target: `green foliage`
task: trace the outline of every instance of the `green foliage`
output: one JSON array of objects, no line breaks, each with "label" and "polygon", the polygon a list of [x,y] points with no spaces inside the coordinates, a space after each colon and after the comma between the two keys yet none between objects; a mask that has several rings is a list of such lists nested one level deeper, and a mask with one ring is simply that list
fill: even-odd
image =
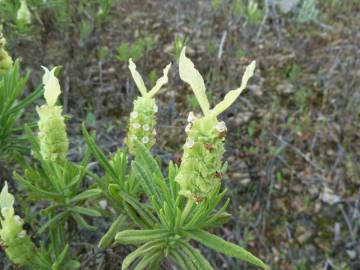
[{"label": "green foliage", "polygon": [[153,37],[150,34],[145,37],[136,39],[132,44],[131,42],[131,44],[127,42],[121,43],[117,48],[117,54],[116,56],[119,61],[123,62],[127,62],[130,58],[134,61],[137,61],[142,57],[148,52],[152,50],[154,43]]},{"label": "green foliage", "polygon": [[303,0],[299,10],[297,19],[299,23],[307,23],[316,20],[317,17],[319,13],[319,11],[316,5],[316,0]]},{"label": "green foliage", "polygon": [[1,161],[11,161],[16,156],[29,152],[29,149],[26,144],[26,140],[20,136],[25,129],[17,124],[23,114],[24,110],[28,106],[42,95],[43,91],[42,87],[39,87],[29,95],[26,98],[20,99],[25,90],[25,86],[29,76],[29,73],[22,77],[20,74],[20,65],[19,61],[16,61],[13,67],[2,77],[0,77],[0,156]]},{"label": "green foliage", "polygon": [[[131,59],[128,68],[141,95],[134,101],[134,109],[129,120],[128,141],[129,152],[134,157],[130,163],[127,148],[119,149],[108,158],[95,142],[96,134],[90,134],[83,124],[82,131],[88,147],[79,163],[67,160],[68,144],[66,129],[61,106],[56,104],[61,91],[60,83],[55,75],[56,67],[50,71],[46,69],[43,78],[44,92],[41,87],[22,101],[17,101],[24,88],[27,78],[20,78],[18,61],[0,81],[1,120],[8,129],[0,128],[4,138],[1,150],[17,149],[13,144],[15,133],[12,127],[21,115],[23,109],[43,93],[47,103],[37,108],[40,117],[38,137],[34,135],[32,129],[35,125],[27,125],[22,129],[31,145],[33,159],[22,159],[21,168],[13,173],[14,177],[22,186],[29,202],[44,202],[44,208],[34,214],[37,235],[43,241],[35,241],[27,235],[23,227],[24,221],[16,216],[13,207],[14,199],[5,186],[0,196],[1,218],[0,237],[9,259],[14,263],[27,269],[77,269],[81,267],[80,258],[74,256],[72,244],[72,235],[82,229],[95,230],[93,219],[108,216],[113,217],[113,222],[100,240],[98,246],[105,249],[113,244],[134,245],[138,247],[126,257],[122,263],[121,269],[158,269],[165,258],[180,269],[214,269],[205,257],[192,244],[193,240],[213,250],[250,263],[262,268],[267,268],[262,261],[243,248],[208,232],[209,229],[218,227],[227,222],[230,217],[226,210],[230,200],[224,198],[227,190],[221,191],[221,183],[217,178],[225,169],[221,160],[224,151],[222,134],[226,131],[225,123],[218,121],[216,117],[234,102],[252,75],[255,67],[255,62],[246,69],[243,82],[240,88],[230,91],[220,103],[211,109],[201,82],[201,75],[192,77],[192,62],[186,58],[183,49],[179,61],[182,79],[190,83],[206,116],[196,119],[192,114],[189,137],[194,139],[198,145],[184,154],[189,159],[179,168],[170,162],[167,175],[149,151],[155,140],[154,128],[156,124],[155,114],[157,110],[154,97],[168,81],[168,74],[171,64],[164,68],[162,77],[153,81],[155,85],[149,91]],[[91,154],[95,157],[104,173],[99,176],[90,170],[89,165]],[[110,214],[107,210],[98,207],[99,200],[106,200],[114,211]],[[196,181],[186,186],[180,178],[189,176]],[[90,115],[87,119],[88,124],[94,124]],[[197,163],[199,167],[191,167],[191,163]],[[151,144],[143,138],[152,139]],[[152,43],[148,39],[147,46]],[[247,241],[252,237],[248,234]]]}]

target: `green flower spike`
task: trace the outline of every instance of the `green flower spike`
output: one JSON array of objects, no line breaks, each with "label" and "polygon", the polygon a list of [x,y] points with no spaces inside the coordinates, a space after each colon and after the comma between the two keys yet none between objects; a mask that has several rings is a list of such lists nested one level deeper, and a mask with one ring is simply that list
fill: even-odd
[{"label": "green flower spike", "polygon": [[13,61],[12,59],[5,49],[6,41],[1,32],[1,25],[0,27],[0,76],[4,75],[7,71],[9,69],[12,67]]},{"label": "green flower spike", "polygon": [[62,114],[62,107],[55,105],[58,97],[61,93],[59,81],[54,74],[56,68],[54,68],[50,71],[44,67],[45,73],[43,76],[44,92],[44,96],[47,104],[36,108],[38,114],[41,119],[38,121],[39,131],[38,135],[40,143],[40,151],[43,159],[45,160],[60,161],[65,159],[68,151],[68,140],[66,132],[66,128]]},{"label": "green flower spike", "polygon": [[18,216],[14,214],[14,210],[13,206],[14,202],[14,196],[8,192],[8,186],[6,181],[5,184],[0,194],[0,204],[1,214],[2,218],[0,218],[1,227],[0,228],[0,245],[4,248],[7,255],[10,260],[15,264],[21,266],[27,264],[30,260],[34,258],[35,254],[35,247],[29,236],[27,235],[25,230],[23,230],[23,220]]},{"label": "green flower spike", "polygon": [[21,2],[19,10],[17,12],[17,20],[20,21],[25,22],[23,23],[30,24],[31,22],[31,14],[29,8],[28,8],[26,0],[22,0],[19,2]]},{"label": "green flower spike", "polygon": [[136,66],[130,58],[129,60],[129,69],[137,87],[141,94],[134,102],[133,110],[130,115],[129,127],[126,142],[129,148],[129,152],[134,155],[136,152],[135,147],[136,143],[133,141],[136,139],[140,141],[149,149],[155,144],[155,138],[156,132],[155,128],[156,122],[156,114],[158,110],[154,97],[156,93],[160,90],[162,86],[168,82],[168,73],[171,66],[171,63],[166,66],[163,70],[163,76],[158,79],[154,87],[148,92],[142,78],[138,71],[136,70]]},{"label": "green flower spike", "polygon": [[191,111],[188,118],[188,124],[185,129],[187,136],[186,142],[183,148],[184,151],[182,160],[176,180],[180,185],[181,189],[181,194],[193,200],[198,203],[203,199],[210,196],[213,191],[217,189],[220,184],[221,177],[225,170],[225,166],[223,166],[222,159],[224,151],[224,140],[227,130],[225,123],[218,121],[217,117],[232,104],[246,87],[248,81],[253,75],[256,63],[255,60],[247,67],[243,76],[240,88],[230,91],[220,103],[210,110],[210,105],[205,92],[205,85],[201,75],[190,59],[185,56],[185,47],[181,53],[179,60],[179,71],[181,79],[190,85],[198,101],[204,115],[197,118]]}]

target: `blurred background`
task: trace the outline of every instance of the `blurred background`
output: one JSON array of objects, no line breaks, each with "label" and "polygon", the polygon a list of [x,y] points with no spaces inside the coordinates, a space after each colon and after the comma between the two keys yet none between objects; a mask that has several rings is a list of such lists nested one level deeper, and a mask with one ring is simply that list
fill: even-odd
[{"label": "blurred background", "polygon": [[[71,142],[70,159],[78,160],[86,147],[79,128],[82,122],[97,131],[100,147],[109,153],[122,145],[133,100],[138,94],[127,67],[127,59],[132,57],[148,86],[153,85],[167,63],[173,62],[169,83],[158,96],[158,141],[153,153],[161,156],[165,163],[180,156],[185,138],[184,128],[189,111],[200,111],[190,88],[180,80],[176,64],[181,48],[186,45],[187,53],[204,76],[209,99],[215,104],[221,100],[226,92],[239,86],[245,66],[255,58],[257,62],[256,73],[242,97],[221,117],[228,125],[225,160],[230,164],[223,182],[231,199],[231,220],[222,228],[215,232],[230,241],[239,243],[271,265],[273,269],[297,270],[316,269],[360,269],[360,7],[360,0],[211,0],[204,1],[128,0],[27,0],[24,9],[24,1],[0,0],[0,19],[7,42],[7,49],[14,58],[19,58],[23,69],[31,71],[28,94],[41,83],[42,65],[49,67],[61,65],[62,104],[69,119],[67,123]],[[88,256],[84,269],[96,269],[97,252],[96,247],[99,237],[111,223],[111,218],[102,224],[103,229],[93,233],[85,231],[76,240],[80,243],[85,242]],[[234,259],[202,249],[216,269],[255,269]],[[107,269],[118,269],[120,260],[129,253],[129,248],[119,247],[106,254]],[[26,116],[30,119],[38,119],[33,105]]]}]

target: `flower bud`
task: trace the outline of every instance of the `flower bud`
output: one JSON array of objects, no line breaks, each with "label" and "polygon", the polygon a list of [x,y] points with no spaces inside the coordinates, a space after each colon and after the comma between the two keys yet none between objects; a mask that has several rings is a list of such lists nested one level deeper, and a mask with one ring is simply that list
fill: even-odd
[{"label": "flower bud", "polygon": [[66,128],[62,114],[62,107],[55,105],[57,99],[61,92],[58,80],[54,74],[55,68],[50,71],[45,68],[45,73],[43,77],[44,88],[45,88],[44,94],[47,104],[41,106],[36,108],[38,114],[40,118],[38,122],[39,131],[38,136],[40,143],[40,149],[41,155],[44,160],[60,161],[65,159],[68,151],[68,140],[66,132]]}]

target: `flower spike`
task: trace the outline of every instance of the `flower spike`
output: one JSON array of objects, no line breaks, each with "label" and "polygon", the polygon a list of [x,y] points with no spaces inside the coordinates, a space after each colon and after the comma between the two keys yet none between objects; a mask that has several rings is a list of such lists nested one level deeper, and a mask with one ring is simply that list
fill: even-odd
[{"label": "flower spike", "polygon": [[66,132],[66,128],[62,114],[62,106],[56,106],[56,102],[61,92],[60,84],[55,74],[56,67],[49,71],[47,68],[43,67],[45,74],[43,75],[44,93],[44,97],[47,104],[36,108],[38,114],[41,119],[38,121],[39,131],[38,135],[40,143],[40,149],[41,155],[44,160],[61,161],[65,159],[68,151],[68,140]]},{"label": "flower spike", "polygon": [[204,116],[197,118],[190,112],[185,130],[187,134],[187,138],[183,148],[184,152],[178,175],[174,178],[180,184],[180,193],[198,203],[211,195],[213,191],[217,189],[221,183],[221,177],[225,171],[225,167],[222,162],[222,158],[224,151],[224,141],[227,130],[225,123],[218,121],[217,116],[228,108],[238,97],[245,88],[249,79],[253,76],[255,67],[255,60],[248,66],[243,76],[240,88],[230,91],[225,97],[223,101],[218,104],[211,110],[208,100],[205,93],[205,85],[201,74],[196,70],[192,61],[185,56],[185,47],[181,53],[179,61],[179,68],[180,78],[190,85],[198,101],[203,112]]},{"label": "flower spike", "polygon": [[128,133],[126,140],[126,142],[129,148],[129,152],[134,155],[136,154],[136,146],[135,139],[140,141],[149,149],[154,145],[156,132],[155,128],[156,122],[156,114],[158,110],[154,97],[159,91],[168,81],[168,73],[171,66],[171,63],[166,66],[163,70],[163,76],[158,79],[154,87],[148,92],[144,82],[140,74],[136,69],[136,65],[133,63],[132,59],[129,59],[129,68],[136,85],[140,92],[142,96],[137,97],[134,103],[133,111],[131,112],[130,117]]}]

